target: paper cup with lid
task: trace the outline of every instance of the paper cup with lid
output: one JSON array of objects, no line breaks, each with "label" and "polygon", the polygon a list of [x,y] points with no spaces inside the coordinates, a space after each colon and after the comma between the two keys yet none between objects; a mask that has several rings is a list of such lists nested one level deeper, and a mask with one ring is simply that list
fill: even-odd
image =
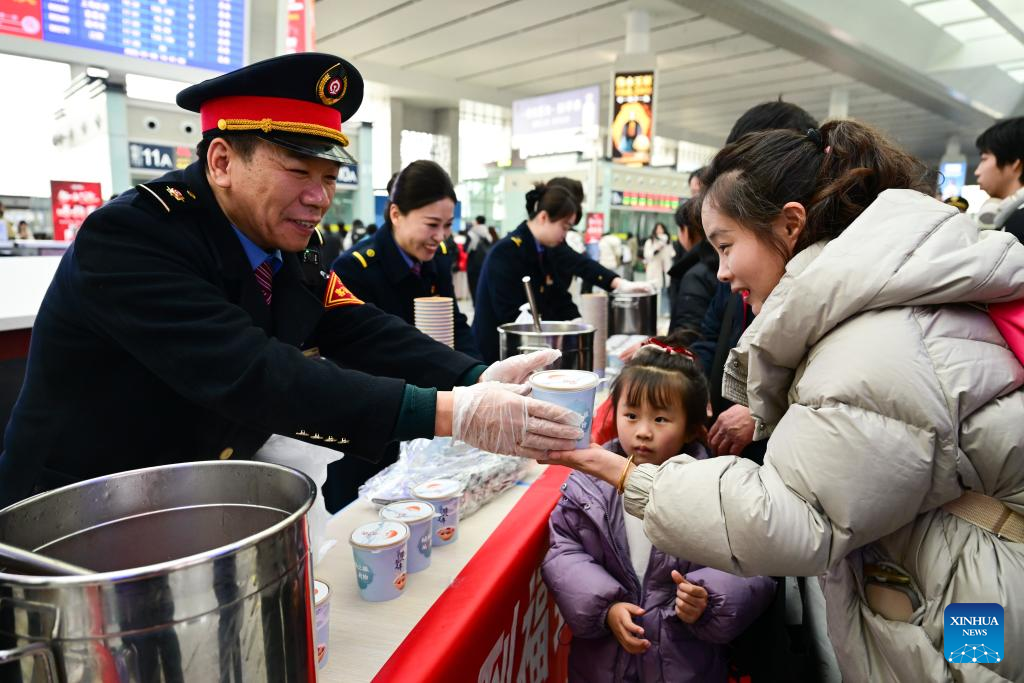
[{"label": "paper cup with lid", "polygon": [[436,547],[449,544],[458,539],[459,509],[462,491],[461,483],[452,479],[434,479],[419,484],[413,487],[412,493],[415,498],[432,504],[435,509],[432,530],[432,545]]},{"label": "paper cup with lid", "polygon": [[314,580],[314,642],[316,651],[317,669],[323,668],[328,662],[329,626],[330,616],[329,606],[330,600],[330,590],[328,584],[319,580]]},{"label": "paper cup with lid", "polygon": [[352,533],[350,539],[356,567],[356,575],[361,597],[368,601],[383,601],[392,599],[401,595],[406,584],[407,568],[407,546],[409,535],[409,528],[402,522],[382,520],[358,526]]},{"label": "paper cup with lid", "polygon": [[416,573],[429,567],[431,562],[432,536],[433,521],[435,514],[435,510],[432,504],[426,501],[418,500],[406,500],[392,503],[381,509],[380,515],[383,520],[403,522],[410,528],[410,536],[408,543],[407,565],[409,573]]},{"label": "paper cup with lid", "polygon": [[549,370],[536,373],[529,378],[532,389],[531,396],[536,399],[556,404],[582,415],[584,419],[581,426],[583,434],[576,444],[576,448],[588,448],[591,441],[591,427],[597,388],[601,378],[593,372],[578,370]]}]

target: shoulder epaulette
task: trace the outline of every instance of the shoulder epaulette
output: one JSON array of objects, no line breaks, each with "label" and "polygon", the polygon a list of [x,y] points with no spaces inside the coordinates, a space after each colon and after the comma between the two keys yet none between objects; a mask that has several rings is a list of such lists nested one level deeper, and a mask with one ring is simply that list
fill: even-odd
[{"label": "shoulder epaulette", "polygon": [[522,243],[522,239],[514,236],[509,239],[518,247],[520,247]]},{"label": "shoulder epaulette", "polygon": [[441,241],[439,245],[441,251],[443,255],[447,255],[448,253],[447,247],[444,241]]},{"label": "shoulder epaulette", "polygon": [[145,198],[149,203],[157,206],[167,213],[172,213],[177,210],[198,205],[198,198],[186,183],[156,181],[137,185],[135,187],[141,197]]},{"label": "shoulder epaulette", "polygon": [[[365,257],[361,253],[357,251],[352,251],[352,256],[361,264],[364,269],[368,267],[368,263]],[[372,257],[372,250],[368,250],[367,256]]]}]

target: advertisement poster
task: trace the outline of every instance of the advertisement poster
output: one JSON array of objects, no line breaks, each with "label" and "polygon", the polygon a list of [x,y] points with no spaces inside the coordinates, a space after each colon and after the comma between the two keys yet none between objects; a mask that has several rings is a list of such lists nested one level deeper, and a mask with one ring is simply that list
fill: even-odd
[{"label": "advertisement poster", "polygon": [[312,51],[313,47],[312,29],[313,9],[311,0],[288,0],[287,29],[285,53],[295,53]]},{"label": "advertisement poster", "polygon": [[0,0],[0,34],[4,34],[36,39],[42,39],[41,6],[42,0]]},{"label": "advertisement poster", "polygon": [[103,204],[100,182],[51,181],[51,190],[52,210],[55,240],[73,240],[75,235],[87,216]]},{"label": "advertisement poster", "polygon": [[599,242],[604,232],[604,213],[588,213],[586,219],[585,243],[588,244]]},{"label": "advertisement poster", "polygon": [[653,126],[654,72],[615,73],[613,83],[612,120],[610,126],[610,132],[612,147],[612,157],[614,162],[630,165],[646,165],[650,163],[654,133]]}]

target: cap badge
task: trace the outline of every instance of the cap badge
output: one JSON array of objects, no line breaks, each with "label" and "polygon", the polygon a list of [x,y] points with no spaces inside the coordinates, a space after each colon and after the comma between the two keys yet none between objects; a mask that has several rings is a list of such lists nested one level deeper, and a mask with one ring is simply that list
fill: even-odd
[{"label": "cap badge", "polygon": [[317,85],[317,94],[320,100],[324,105],[332,106],[343,98],[347,89],[347,77],[339,62],[326,70],[320,78]]}]

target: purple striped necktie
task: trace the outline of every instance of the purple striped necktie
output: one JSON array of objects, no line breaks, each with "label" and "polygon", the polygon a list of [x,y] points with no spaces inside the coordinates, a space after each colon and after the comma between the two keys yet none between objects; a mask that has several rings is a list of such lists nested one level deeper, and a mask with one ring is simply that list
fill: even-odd
[{"label": "purple striped necktie", "polygon": [[266,303],[269,306],[272,300],[272,289],[273,271],[269,259],[262,263],[255,269],[254,274],[262,292]]}]

